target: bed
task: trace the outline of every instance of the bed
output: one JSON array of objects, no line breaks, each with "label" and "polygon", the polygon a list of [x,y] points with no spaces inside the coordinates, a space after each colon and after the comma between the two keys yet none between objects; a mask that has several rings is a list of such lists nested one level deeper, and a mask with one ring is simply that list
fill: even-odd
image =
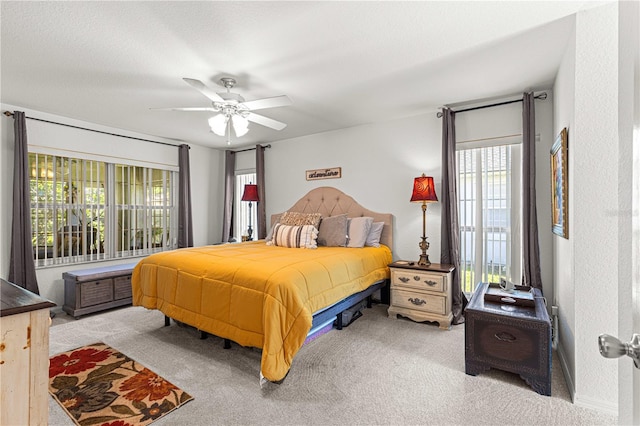
[{"label": "bed", "polygon": [[[363,207],[351,197],[332,187],[321,187],[310,191],[283,214],[271,215],[272,229],[276,232],[271,243],[264,240],[181,249],[154,254],[140,261],[132,273],[133,304],[150,309],[158,309],[170,318],[240,345],[262,348],[261,381],[280,382],[288,374],[293,359],[313,327],[328,320],[339,319],[342,311],[361,302],[386,285],[389,278],[388,264],[392,262],[392,215],[377,213]],[[378,224],[381,231],[378,244],[353,247],[319,246],[315,248],[293,248],[277,244],[285,215],[320,216],[328,223],[348,217],[351,224],[365,220]],[[317,229],[323,230],[321,221]]]}]

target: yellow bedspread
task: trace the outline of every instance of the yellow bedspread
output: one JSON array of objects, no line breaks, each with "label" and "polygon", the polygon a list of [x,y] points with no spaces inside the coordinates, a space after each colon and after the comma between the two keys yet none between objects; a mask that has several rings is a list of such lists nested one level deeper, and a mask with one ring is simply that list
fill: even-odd
[{"label": "yellow bedspread", "polygon": [[389,277],[388,265],[393,259],[387,246],[356,248],[321,247],[317,249],[301,249],[267,246],[263,240],[238,244],[228,244],[182,249],[154,254],[140,261],[134,270],[132,278],[133,304],[163,311],[165,315],[220,337],[230,339],[242,345],[262,348],[261,373],[270,381],[282,380],[289,370],[293,358],[302,345],[311,327],[313,313],[331,305],[347,296],[363,290],[378,281]]}]

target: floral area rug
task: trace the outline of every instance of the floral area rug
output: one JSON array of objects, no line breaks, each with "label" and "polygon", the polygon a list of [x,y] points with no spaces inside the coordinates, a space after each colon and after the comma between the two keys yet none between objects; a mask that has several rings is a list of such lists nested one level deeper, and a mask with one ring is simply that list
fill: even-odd
[{"label": "floral area rug", "polygon": [[105,425],[120,426],[147,425],[194,398],[152,371],[125,355],[103,343],[96,343],[51,357],[49,371],[49,392],[78,425]]}]

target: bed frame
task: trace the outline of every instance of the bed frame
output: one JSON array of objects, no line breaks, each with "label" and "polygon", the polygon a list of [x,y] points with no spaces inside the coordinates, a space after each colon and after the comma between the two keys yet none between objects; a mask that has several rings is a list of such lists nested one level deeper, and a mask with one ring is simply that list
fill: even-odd
[{"label": "bed frame", "polygon": [[[384,222],[380,242],[393,250],[393,215],[375,212],[363,207],[350,196],[333,187],[320,187],[310,191],[296,202],[288,211],[307,213],[321,213],[323,217],[345,214],[350,218],[367,216],[374,218],[374,222]],[[372,303],[372,294],[379,290],[381,290],[381,303],[389,303],[389,280],[380,280],[361,292],[353,294],[338,302],[314,314],[311,329],[311,331],[335,319],[337,329],[341,330],[343,326],[341,313],[365,300],[369,309]],[[271,215],[271,225],[276,224],[282,213]],[[228,350],[231,346],[231,339],[224,339],[224,348]],[[205,339],[209,334],[200,330],[200,338]],[[165,326],[170,326],[170,317],[165,316]]]}]

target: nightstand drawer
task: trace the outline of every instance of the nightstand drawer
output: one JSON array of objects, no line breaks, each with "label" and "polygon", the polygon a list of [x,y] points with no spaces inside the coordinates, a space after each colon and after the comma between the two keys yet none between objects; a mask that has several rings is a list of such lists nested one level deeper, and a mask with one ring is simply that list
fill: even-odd
[{"label": "nightstand drawer", "polygon": [[444,296],[434,295],[403,290],[395,288],[392,294],[392,301],[393,306],[431,313],[442,315],[446,315],[446,297]]},{"label": "nightstand drawer", "polygon": [[433,274],[425,272],[412,270],[402,270],[394,269],[392,272],[391,282],[392,286],[399,286],[431,291],[441,292],[445,291],[445,277],[440,274]]}]

